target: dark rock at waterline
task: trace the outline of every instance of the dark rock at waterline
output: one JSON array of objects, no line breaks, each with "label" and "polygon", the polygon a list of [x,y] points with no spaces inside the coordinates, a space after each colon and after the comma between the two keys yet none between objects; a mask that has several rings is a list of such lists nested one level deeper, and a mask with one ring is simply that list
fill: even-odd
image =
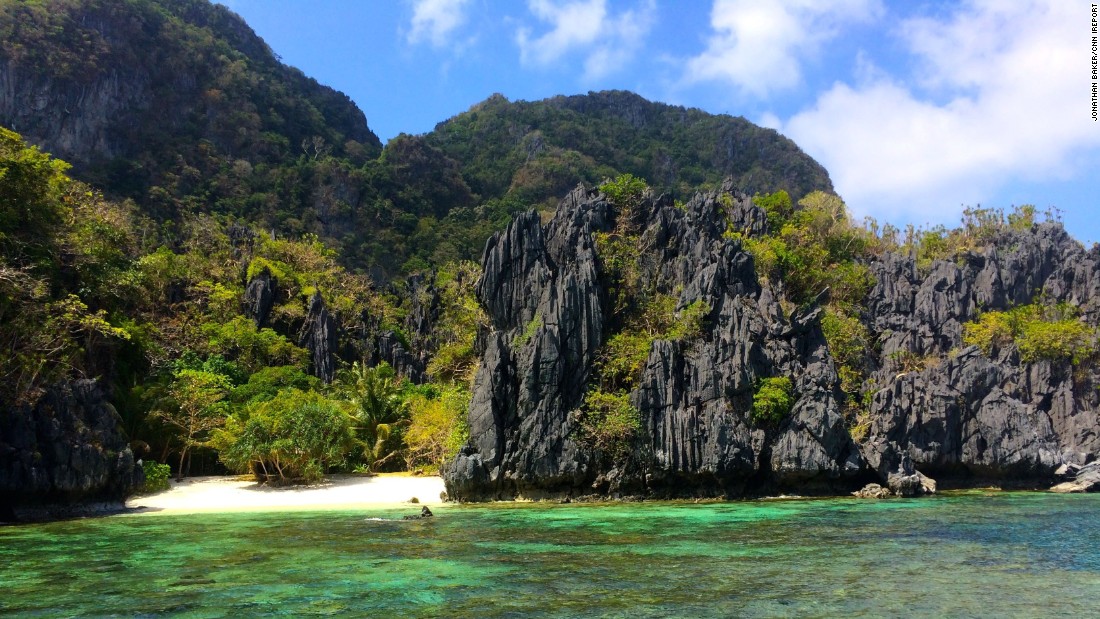
[{"label": "dark rock at waterline", "polygon": [[434,515],[430,509],[426,506],[423,506],[420,514],[416,515],[407,515],[403,516],[403,520],[417,520],[429,518],[432,518]]},{"label": "dark rock at waterline", "polygon": [[893,494],[903,497],[911,497],[926,494],[935,494],[937,483],[915,469],[908,454],[902,454],[898,469],[887,476],[887,486]]},{"label": "dark rock at waterline", "polygon": [[117,412],[94,380],[76,380],[50,387],[33,406],[0,406],[0,505],[5,506],[0,519],[21,518],[23,513],[48,515],[55,512],[63,514],[72,512],[75,504],[95,502],[119,502],[144,482],[142,468],[136,463]]},{"label": "dark rock at waterline", "polygon": [[1075,467],[1067,476],[1072,476],[1072,479],[1059,483],[1050,488],[1051,492],[1064,493],[1100,492],[1100,461],[1096,461],[1079,468]]},{"label": "dark rock at waterline", "polygon": [[937,261],[920,268],[913,258],[888,254],[870,266],[877,282],[867,301],[867,323],[882,351],[872,356],[870,430],[860,450],[880,478],[895,470],[903,456],[909,456],[918,470],[959,484],[990,482],[1039,486],[1047,484],[1062,464],[1082,465],[1100,455],[1100,394],[1097,390],[1100,377],[1090,364],[1073,365],[1068,359],[1024,362],[1014,344],[998,346],[987,356],[976,348],[963,345],[963,324],[976,319],[980,311],[1002,310],[1038,299],[1075,306],[1086,323],[1095,326],[1100,318],[1100,249],[1085,250],[1057,224],[1043,223],[1026,230],[1002,230],[984,248],[966,253],[958,261]]}]

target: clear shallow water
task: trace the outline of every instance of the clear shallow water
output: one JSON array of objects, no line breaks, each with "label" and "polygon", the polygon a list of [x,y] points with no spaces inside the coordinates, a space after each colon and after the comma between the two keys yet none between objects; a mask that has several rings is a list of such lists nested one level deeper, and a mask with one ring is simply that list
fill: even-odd
[{"label": "clear shallow water", "polygon": [[769,501],[713,504],[509,505],[440,508],[433,520],[409,522],[385,520],[416,511],[239,513],[170,516],[147,514],[0,528],[0,616],[248,617],[253,616],[555,617],[888,616],[1094,616],[1100,587],[1100,496],[972,492],[926,500],[859,501],[848,499]]}]

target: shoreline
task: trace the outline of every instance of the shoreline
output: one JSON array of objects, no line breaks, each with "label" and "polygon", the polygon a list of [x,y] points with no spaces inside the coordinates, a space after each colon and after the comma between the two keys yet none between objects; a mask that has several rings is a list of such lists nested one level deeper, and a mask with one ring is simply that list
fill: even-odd
[{"label": "shoreline", "polygon": [[[123,515],[155,514],[178,515],[212,513],[278,512],[415,509],[427,505],[434,511],[448,506],[479,505],[509,506],[538,504],[611,505],[655,503],[705,504],[798,501],[845,499],[861,502],[900,499],[905,497],[860,497],[849,494],[787,494],[732,497],[675,497],[631,496],[609,497],[594,495],[567,497],[517,497],[507,500],[449,502],[440,497],[444,483],[438,476],[413,476],[399,473],[370,476],[346,474],[332,476],[315,485],[270,487],[242,476],[204,476],[188,478],[180,482],[170,480],[171,489],[157,493],[130,497],[125,501],[99,501],[66,505],[56,504],[39,504],[16,508],[17,517],[13,520],[0,520],[0,526],[4,526]],[[1068,494],[1081,492],[1058,492],[1042,486],[1009,486],[989,484],[944,487],[934,494],[911,498],[925,500],[975,493],[1043,493]]]},{"label": "shoreline", "polygon": [[307,486],[269,486],[245,477],[225,476],[189,477],[179,482],[170,480],[171,488],[158,493],[131,497],[125,502],[126,513],[160,513],[171,514],[220,512],[324,510],[391,507],[395,508],[419,505],[439,506],[443,504],[441,493],[445,491],[442,478],[435,476],[417,476],[397,474],[365,475],[342,474],[330,476],[320,483]]}]

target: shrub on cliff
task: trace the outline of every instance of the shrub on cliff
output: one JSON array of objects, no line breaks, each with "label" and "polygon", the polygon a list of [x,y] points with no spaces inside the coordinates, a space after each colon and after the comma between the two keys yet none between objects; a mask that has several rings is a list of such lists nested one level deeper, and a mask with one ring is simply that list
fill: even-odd
[{"label": "shrub on cliff", "polygon": [[765,425],[776,424],[788,415],[793,404],[792,385],[791,379],[787,377],[772,377],[761,379],[754,395],[751,415],[752,421],[758,425]]},{"label": "shrub on cliff", "polygon": [[1096,329],[1082,322],[1077,316],[1077,309],[1065,303],[1053,305],[1035,303],[1016,307],[1005,311],[992,311],[981,314],[977,320],[964,324],[963,342],[968,345],[976,345],[987,355],[991,355],[994,349],[1012,344],[1017,346],[1024,362],[1068,360],[1075,365],[1097,354],[1100,349],[1099,335]]},{"label": "shrub on cliff", "polygon": [[583,406],[573,414],[578,439],[593,450],[606,454],[617,460],[629,453],[631,443],[635,436],[641,429],[640,412],[629,402],[629,395],[625,392],[604,392],[598,388],[587,392]]}]

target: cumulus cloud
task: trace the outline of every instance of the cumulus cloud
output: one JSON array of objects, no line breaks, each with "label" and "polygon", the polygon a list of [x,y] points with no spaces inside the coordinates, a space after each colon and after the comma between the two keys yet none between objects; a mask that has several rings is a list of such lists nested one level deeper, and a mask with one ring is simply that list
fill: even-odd
[{"label": "cumulus cloud", "polygon": [[528,8],[538,20],[549,25],[551,29],[536,37],[529,26],[520,27],[516,34],[516,42],[520,49],[521,63],[527,66],[549,66],[574,53],[584,54],[584,78],[590,81],[606,76],[625,66],[639,49],[641,43],[652,27],[655,11],[654,0],[648,0],[635,8],[612,14],[608,9],[606,0],[579,0],[564,2],[553,2],[549,0],[528,0]]},{"label": "cumulus cloud", "polygon": [[766,3],[755,0],[715,0],[709,22],[714,32],[708,42],[706,50],[688,62],[686,79],[690,82],[717,80],[731,82],[747,94],[762,97],[777,91],[791,88],[801,80],[801,62],[818,51],[823,43],[837,36],[842,26],[875,18],[882,10],[879,0],[772,0]]},{"label": "cumulus cloud", "polygon": [[466,18],[465,10],[469,0],[414,0],[413,5],[413,14],[409,31],[407,36],[410,43],[417,44],[425,41],[436,47],[442,47],[448,44],[450,37],[455,30],[464,23]]},{"label": "cumulus cloud", "polygon": [[1100,137],[1087,114],[1087,85],[1081,63],[1084,38],[1078,6],[1058,0],[1004,3],[991,0],[975,0],[959,6],[953,13],[937,18],[924,17],[900,22],[896,35],[916,61],[914,73],[903,83],[881,71],[860,71],[867,79],[856,85],[836,83],[809,108],[790,118],[781,129],[830,170],[836,188],[856,212],[942,221],[957,213],[961,204],[975,204],[1015,179],[1048,180],[1073,176],[1075,156],[1100,144]]}]

